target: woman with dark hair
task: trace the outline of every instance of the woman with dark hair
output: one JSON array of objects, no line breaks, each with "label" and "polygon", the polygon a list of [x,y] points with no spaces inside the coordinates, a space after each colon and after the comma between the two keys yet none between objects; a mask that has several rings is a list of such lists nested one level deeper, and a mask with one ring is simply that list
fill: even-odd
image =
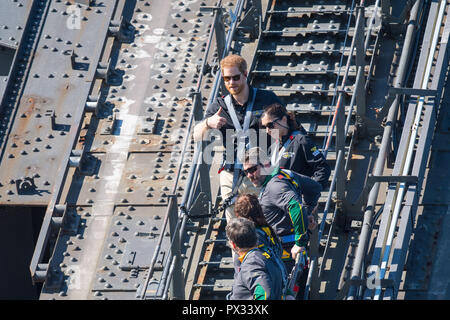
[{"label": "woman with dark hair", "polygon": [[237,197],[235,204],[235,213],[236,217],[240,217],[245,218],[254,222],[257,229],[258,241],[259,245],[264,245],[273,250],[281,257],[282,253],[281,244],[276,234],[272,228],[267,222],[264,215],[257,196],[253,194],[242,194]]},{"label": "woman with dark hair", "polygon": [[[284,278],[287,278],[287,272],[282,260],[283,250],[280,240],[272,228],[267,222],[264,215],[257,196],[253,194],[242,194],[237,197],[234,209],[236,217],[246,218],[255,224],[258,242],[258,247],[263,247],[268,250],[269,253],[275,256],[280,268],[284,274]],[[239,267],[241,262],[238,257],[235,256],[234,260],[234,264],[236,271]]]},{"label": "woman with dark hair", "polygon": [[322,185],[322,189],[326,188],[331,171],[330,167],[327,163],[322,153],[316,147],[308,136],[304,128],[298,125],[293,114],[289,113],[284,106],[275,103],[266,107],[261,117],[260,126],[273,138],[277,141],[272,147],[271,158],[272,166],[290,170],[310,177]]}]

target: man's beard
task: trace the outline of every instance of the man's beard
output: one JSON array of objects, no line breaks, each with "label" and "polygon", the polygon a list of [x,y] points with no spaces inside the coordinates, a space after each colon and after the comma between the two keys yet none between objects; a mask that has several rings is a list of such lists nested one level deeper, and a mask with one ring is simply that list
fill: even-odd
[{"label": "man's beard", "polygon": [[241,86],[237,86],[233,88],[228,86],[227,89],[232,95],[237,95],[241,93],[244,87],[244,85],[239,85]]},{"label": "man's beard", "polygon": [[261,176],[260,178],[253,180],[249,179],[252,184],[256,187],[261,187],[262,183],[262,181]]}]

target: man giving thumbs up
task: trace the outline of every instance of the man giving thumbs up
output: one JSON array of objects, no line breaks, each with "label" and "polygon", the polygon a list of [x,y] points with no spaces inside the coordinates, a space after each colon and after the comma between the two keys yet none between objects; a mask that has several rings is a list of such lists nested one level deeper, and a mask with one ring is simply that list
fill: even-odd
[{"label": "man giving thumbs up", "polygon": [[[236,175],[241,169],[238,164],[239,162],[236,156],[238,147],[237,137],[245,136],[252,129],[259,139],[259,119],[265,107],[274,103],[281,103],[277,96],[271,91],[267,90],[253,88],[248,82],[247,62],[239,55],[233,54],[224,58],[221,62],[221,71],[225,86],[230,94],[224,97],[218,97],[215,102],[208,106],[203,121],[199,122],[194,128],[194,141],[204,140],[209,129],[216,129],[220,131],[222,138],[222,142],[225,149],[223,156],[223,163],[219,171],[220,175],[220,182],[222,199],[227,199],[232,194],[233,188],[236,184]],[[259,191],[252,185],[248,178],[244,177],[238,191],[258,194]],[[226,215],[227,221],[234,216],[234,206],[231,206],[226,209]],[[262,134],[266,137],[264,131]]]}]

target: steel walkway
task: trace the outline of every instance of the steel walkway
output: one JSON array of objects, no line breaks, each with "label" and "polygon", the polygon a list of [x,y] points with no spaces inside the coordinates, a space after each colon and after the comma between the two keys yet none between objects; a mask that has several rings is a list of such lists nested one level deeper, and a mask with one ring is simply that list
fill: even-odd
[{"label": "steel walkway", "polygon": [[[33,297],[45,299],[223,299],[230,288],[233,272],[230,249],[225,245],[223,217],[215,211],[221,200],[218,194],[217,160],[210,165],[201,161],[208,146],[193,143],[192,128],[218,94],[223,94],[218,60],[230,52],[241,53],[249,63],[251,85],[273,90],[296,116],[333,168],[329,188],[321,194],[318,219],[320,225],[311,237],[309,274],[305,274],[304,299],[353,299],[446,298],[445,273],[438,265],[445,262],[448,198],[444,194],[449,187],[439,178],[448,175],[446,148],[447,127],[446,88],[448,28],[448,1],[326,0],[291,1],[267,0],[94,1],[86,0],[4,0],[0,5],[0,257],[0,296]],[[221,158],[222,149],[214,147],[214,159]],[[22,274],[30,272],[29,289]],[[12,251],[25,252],[19,260]],[[6,250],[14,241],[14,251]]]}]

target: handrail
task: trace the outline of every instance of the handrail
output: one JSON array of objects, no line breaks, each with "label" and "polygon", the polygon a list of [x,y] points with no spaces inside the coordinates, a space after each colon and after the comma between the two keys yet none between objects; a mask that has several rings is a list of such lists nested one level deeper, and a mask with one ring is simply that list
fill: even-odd
[{"label": "handrail", "polygon": [[[344,155],[343,150],[339,150],[337,154],[336,161],[335,170],[331,184],[328,193],[328,195],[318,233],[318,241],[317,245],[319,245],[322,237],[328,212],[331,205],[333,192],[336,185],[337,176],[336,173],[337,169],[344,165],[343,158],[344,160]],[[325,158],[326,158],[331,142],[339,109],[343,100],[343,90],[340,90],[331,126],[331,130],[329,134],[325,148],[323,151]],[[304,294],[304,300],[308,299],[309,290],[311,285],[313,272],[317,268],[318,256],[312,257],[305,289]],[[341,88],[343,89],[346,84],[351,61],[353,57],[353,52],[357,43],[355,43],[356,36],[353,36],[349,54],[346,65],[346,71],[342,80]],[[344,136],[347,135],[349,128],[356,96],[353,94],[350,106],[350,110],[347,116],[344,132]],[[355,35],[359,32],[358,28],[359,24],[356,23]],[[355,1],[352,2],[352,11],[353,13]],[[358,19],[360,19],[361,11],[359,11]],[[334,212],[333,218],[334,220],[335,213]],[[363,4],[363,0],[360,3]]]},{"label": "handrail", "polygon": [[[356,252],[350,279],[360,279],[361,275],[361,269],[366,253],[366,248],[370,234],[370,227],[372,223],[375,206],[380,186],[380,183],[375,183],[370,191],[364,215],[362,227],[360,234],[358,246]],[[408,27],[406,32],[404,44],[400,59],[398,72],[394,82],[394,87],[401,87],[405,80],[405,76],[409,58],[411,53],[412,41],[415,35],[418,16],[423,0],[417,0],[413,6],[411,12]],[[385,128],[384,129],[383,136],[377,159],[373,171],[373,175],[381,175],[383,171],[391,135],[394,126],[400,100],[396,98],[390,107]],[[354,299],[357,288],[351,285],[347,298]]]},{"label": "handrail", "polygon": [[[384,278],[391,250],[395,230],[399,216],[405,192],[406,192],[406,183],[400,183],[396,190],[398,193],[396,197],[391,220],[389,225],[388,236],[384,245],[384,254],[381,262],[380,279]],[[410,170],[415,145],[421,119],[422,111],[424,107],[424,96],[420,96],[414,120],[409,137],[408,147],[406,151],[406,157],[402,162],[402,166],[401,175],[408,175]],[[432,42],[427,58],[427,62],[421,85],[421,89],[427,89],[428,83],[430,76],[439,35],[446,6],[446,0],[440,2],[439,12],[433,33]],[[381,288],[377,287],[375,291],[374,301],[380,299],[381,293]]]},{"label": "handrail", "polygon": [[[156,261],[160,251],[163,238],[171,213],[177,212],[177,217],[174,217],[177,221],[175,226],[171,233],[171,244],[167,260],[163,267],[164,279],[161,279],[157,292],[161,289],[163,293],[162,299],[168,299],[168,287],[173,280],[177,262],[180,263],[180,254],[179,250],[173,250],[179,245],[175,242],[182,238],[185,230],[189,210],[195,197],[198,186],[198,173],[201,162],[198,160],[203,154],[200,147],[201,142],[198,142],[193,155],[191,168],[186,182],[185,189],[179,208],[173,208],[176,204],[176,196],[170,197],[169,204],[158,243],[153,256],[141,293],[140,298],[145,299],[148,286],[153,274]],[[204,72],[207,65],[207,59],[213,40],[213,35],[216,30],[216,23],[212,23],[206,49],[200,70],[199,68],[200,75],[196,90],[192,95],[194,100],[193,107],[190,114],[186,131],[189,133],[199,113],[204,111],[197,109],[202,108],[201,101],[201,94],[200,90]],[[227,55],[230,49],[233,37],[237,27],[243,8],[245,0],[239,0],[235,7],[232,22],[227,34],[223,53],[221,58]],[[185,138],[180,158],[176,180],[172,193],[175,194],[182,166],[185,164],[184,158],[191,137],[188,133]],[[208,106],[214,101],[219,92],[221,73],[219,69],[215,76],[214,84],[209,97]],[[222,10],[221,4],[223,0],[219,0],[217,6],[213,8],[215,10],[215,19],[221,16],[217,10]],[[184,291],[184,284],[177,283],[176,286],[181,287]],[[224,23],[221,21],[215,20],[215,22]]]}]

